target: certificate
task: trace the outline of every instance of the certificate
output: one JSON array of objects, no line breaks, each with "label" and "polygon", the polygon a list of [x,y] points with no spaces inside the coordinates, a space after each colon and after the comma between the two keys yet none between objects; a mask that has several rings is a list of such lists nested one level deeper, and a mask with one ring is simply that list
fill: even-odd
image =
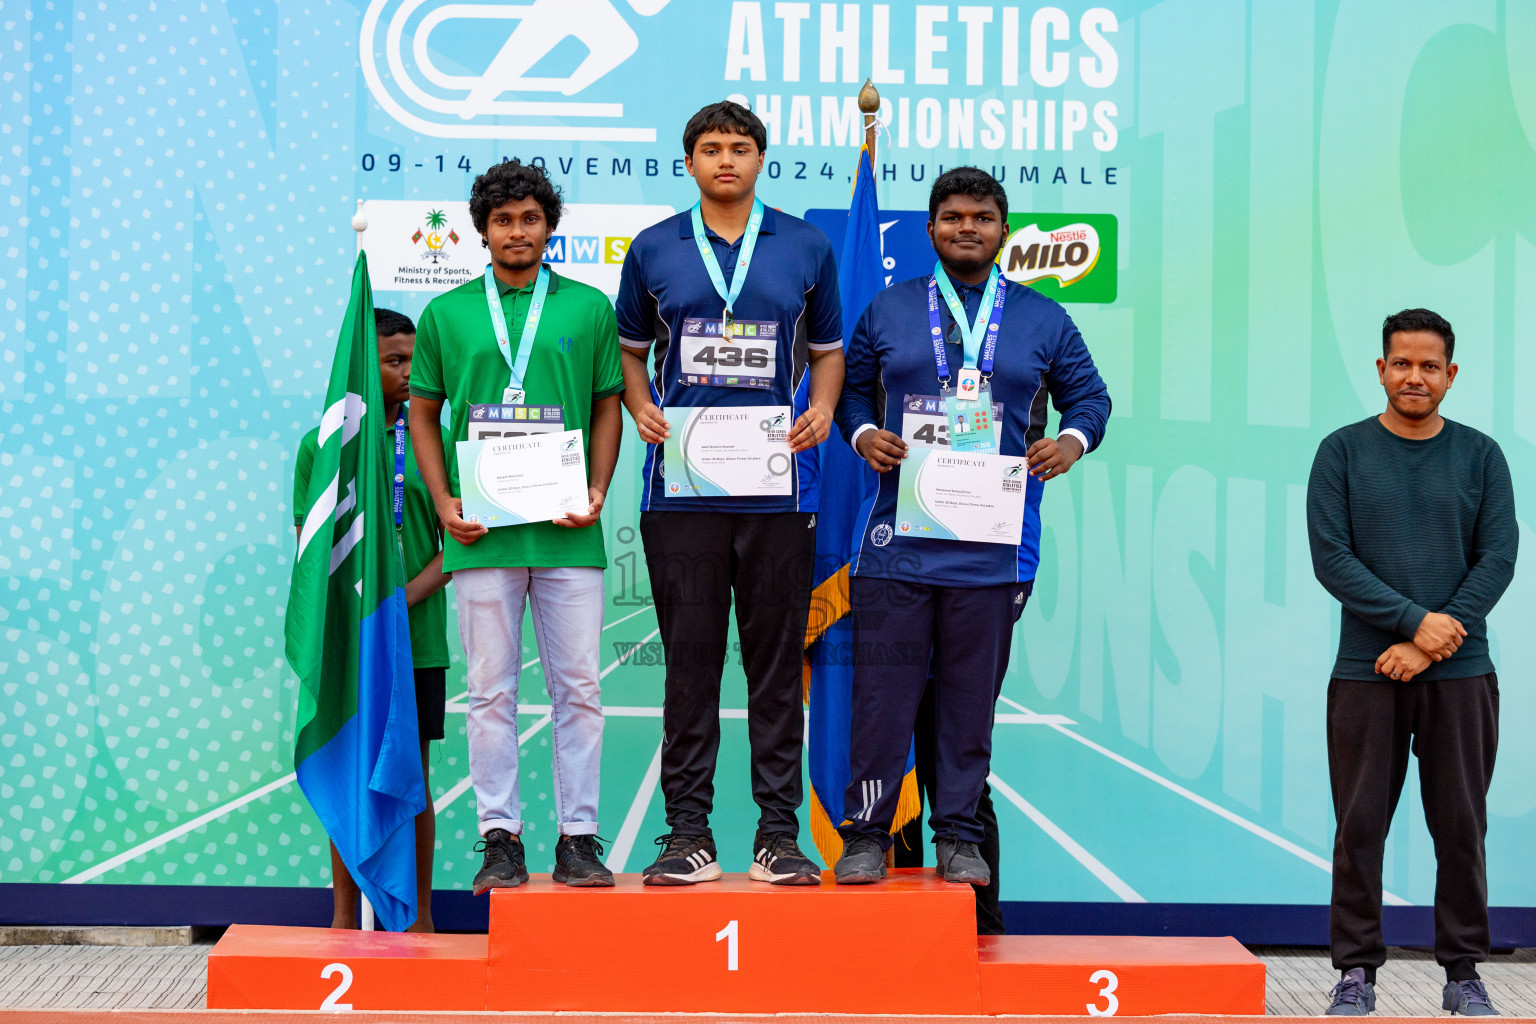
[{"label": "certificate", "polygon": [[794,460],[787,441],[789,426],[794,420],[789,406],[727,406],[671,410],[685,416],[670,419],[671,431],[663,446],[663,472],[666,494],[671,497],[705,497],[792,496]]},{"label": "certificate", "polygon": [[956,540],[1017,545],[1020,541],[1024,515],[1027,468],[1023,456],[951,452],[942,448],[913,446],[899,468],[896,526],[897,535],[937,540]]},{"label": "certificate", "polygon": [[457,442],[457,455],[461,490],[463,518],[492,528],[558,519],[568,512],[585,513],[590,506],[581,430],[573,430],[494,440],[474,440]]}]

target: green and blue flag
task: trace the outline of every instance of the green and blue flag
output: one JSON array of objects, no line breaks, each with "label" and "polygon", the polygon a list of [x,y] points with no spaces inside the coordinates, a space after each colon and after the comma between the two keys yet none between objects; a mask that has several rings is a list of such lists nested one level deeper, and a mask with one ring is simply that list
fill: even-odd
[{"label": "green and blue flag", "polygon": [[286,655],[300,682],[294,763],[298,782],[383,928],[403,932],[417,917],[414,817],[425,809],[426,794],[420,756],[403,566],[394,520],[373,304],[365,254],[358,254],[351,295],[335,351],[291,585],[285,625]]}]

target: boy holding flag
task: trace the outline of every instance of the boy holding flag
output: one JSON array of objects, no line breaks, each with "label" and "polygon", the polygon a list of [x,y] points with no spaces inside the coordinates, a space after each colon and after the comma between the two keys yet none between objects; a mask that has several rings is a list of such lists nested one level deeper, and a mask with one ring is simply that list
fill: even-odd
[{"label": "boy holding flag", "polygon": [[[429,742],[444,738],[446,693],[445,678],[449,657],[446,639],[446,600],[443,590],[451,578],[442,572],[441,530],[429,495],[417,469],[408,438],[407,398],[416,329],[408,317],[390,309],[374,309],[381,390],[385,405],[382,421],[388,431],[387,448],[396,528],[399,533],[407,583],[405,588],[423,778],[427,780]],[[415,821],[418,916],[408,931],[433,932],[430,901],[436,823],[430,799]],[[333,842],[332,846],[333,928],[358,928],[359,890]],[[295,535],[302,537],[307,508],[305,504],[318,447],[319,427],[304,436],[295,459],[294,506]]]}]

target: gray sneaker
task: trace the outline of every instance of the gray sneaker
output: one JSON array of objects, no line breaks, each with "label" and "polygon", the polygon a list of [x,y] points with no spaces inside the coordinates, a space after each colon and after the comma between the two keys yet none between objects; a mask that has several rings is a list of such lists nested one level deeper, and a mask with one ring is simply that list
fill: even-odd
[{"label": "gray sneaker", "polygon": [[873,836],[861,834],[844,837],[843,851],[834,868],[834,877],[837,884],[872,884],[886,877],[886,858],[878,840]]},{"label": "gray sneaker", "polygon": [[990,885],[991,879],[990,869],[981,855],[977,844],[961,840],[956,836],[941,836],[935,840],[937,869],[945,881],[985,886]]},{"label": "gray sneaker", "polygon": [[1455,1015],[1480,1016],[1497,1016],[1501,1015],[1493,1005],[1481,980],[1474,979],[1457,982],[1447,982],[1443,990],[1442,1008]]},{"label": "gray sneaker", "polygon": [[1375,1010],[1374,984],[1365,980],[1365,968],[1354,968],[1342,973],[1339,983],[1335,985],[1330,994],[1332,1002],[1324,1015],[1366,1016]]}]

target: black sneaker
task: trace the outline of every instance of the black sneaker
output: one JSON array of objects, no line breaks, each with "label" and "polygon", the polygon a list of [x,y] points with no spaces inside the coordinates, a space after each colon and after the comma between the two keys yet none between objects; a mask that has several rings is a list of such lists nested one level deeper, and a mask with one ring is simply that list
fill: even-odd
[{"label": "black sneaker", "polygon": [[484,852],[484,863],[472,882],[474,895],[480,895],[494,888],[508,888],[518,886],[529,880],[525,862],[524,848],[519,837],[505,830],[497,828],[489,831],[475,847],[475,852]]},{"label": "black sneaker", "polygon": [[1375,1010],[1374,984],[1365,980],[1365,968],[1354,968],[1342,973],[1340,981],[1331,991],[1331,1003],[1324,1015],[1366,1016]]},{"label": "black sneaker", "polygon": [[603,851],[600,840],[592,835],[582,835],[572,836],[562,835],[557,843],[555,851],[556,862],[552,875],[552,881],[574,887],[612,887],[615,883],[613,873],[600,861]]},{"label": "black sneaker", "polygon": [[799,848],[793,836],[786,832],[759,832],[754,843],[754,859],[748,874],[750,879],[780,885],[818,885],[820,881],[820,869]]},{"label": "black sneaker", "polygon": [[935,840],[937,869],[945,881],[983,886],[990,885],[991,879],[990,869],[981,855],[976,843],[960,840],[957,835],[940,837]]},{"label": "black sneaker", "polygon": [[1456,1015],[1478,1016],[1501,1015],[1493,1005],[1481,980],[1474,979],[1457,982],[1447,982],[1443,990],[1442,1008]]},{"label": "black sneaker", "polygon": [[885,852],[874,835],[856,834],[844,837],[843,851],[834,868],[834,877],[837,884],[872,884],[885,877],[887,872]]},{"label": "black sneaker", "polygon": [[663,848],[655,861],[643,870],[643,885],[685,885],[720,879],[723,874],[717,859],[716,847],[712,837],[674,833],[658,837],[654,842]]}]

